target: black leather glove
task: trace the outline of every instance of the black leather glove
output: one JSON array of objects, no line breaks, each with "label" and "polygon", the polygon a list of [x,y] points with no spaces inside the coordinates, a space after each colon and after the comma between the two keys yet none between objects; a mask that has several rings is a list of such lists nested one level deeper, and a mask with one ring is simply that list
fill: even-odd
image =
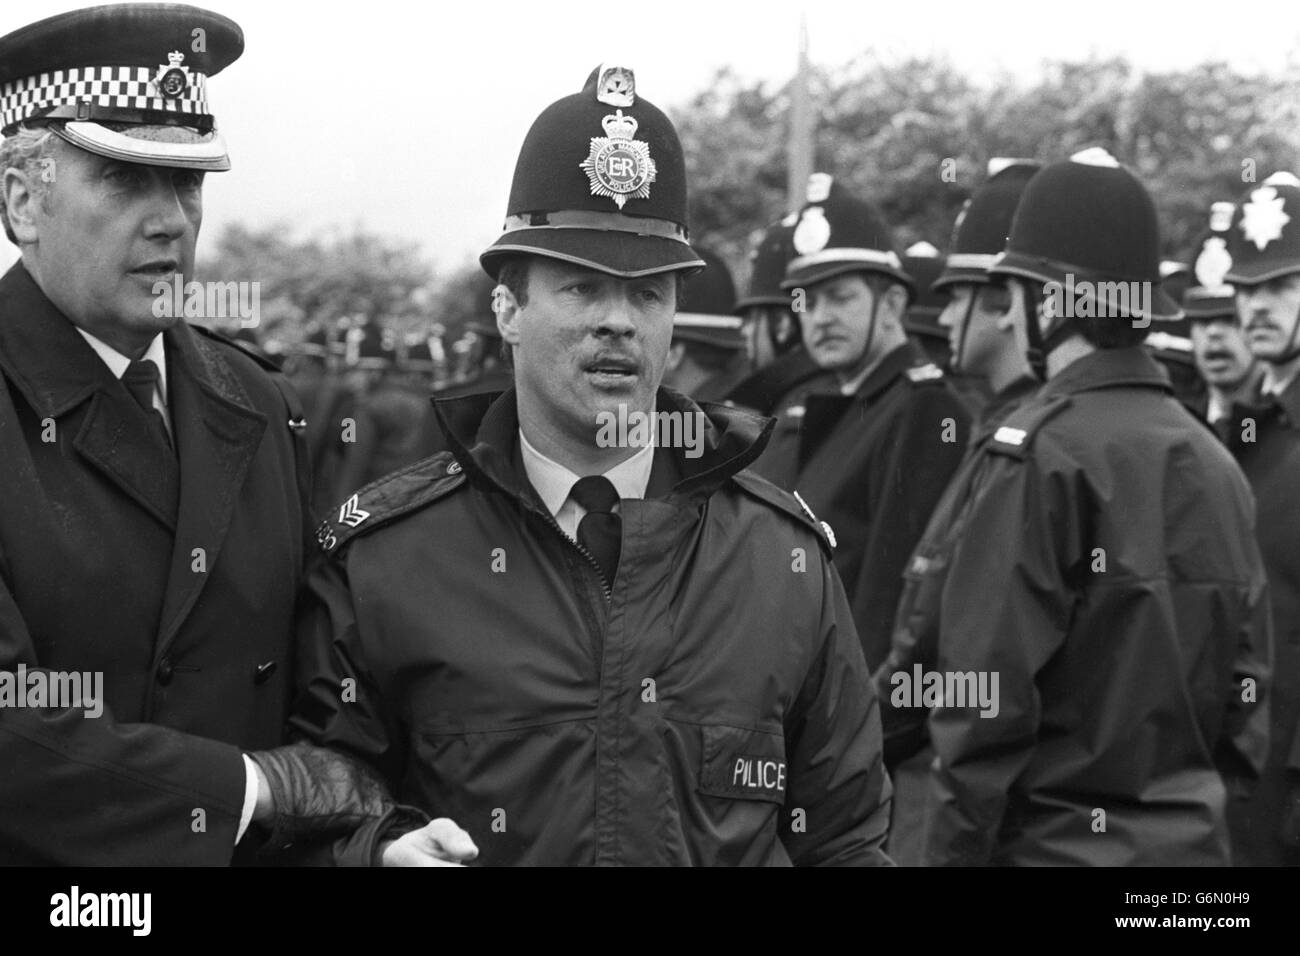
[{"label": "black leather glove", "polygon": [[271,832],[266,844],[273,851],[287,849],[296,842],[348,835],[365,823],[385,816],[395,805],[384,782],[363,762],[335,750],[301,744],[248,754],[266,776],[274,802],[274,818],[268,825]]}]

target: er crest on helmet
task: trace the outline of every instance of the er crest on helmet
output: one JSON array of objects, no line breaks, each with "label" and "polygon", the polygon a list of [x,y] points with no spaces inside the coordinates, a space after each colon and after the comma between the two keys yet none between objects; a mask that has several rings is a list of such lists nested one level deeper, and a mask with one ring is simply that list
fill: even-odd
[{"label": "er crest on helmet", "polygon": [[613,199],[620,211],[628,198],[645,199],[649,197],[649,184],[655,181],[656,169],[647,143],[633,139],[639,124],[634,117],[626,116],[620,108],[615,114],[605,116],[602,121],[607,137],[592,137],[589,156],[579,165],[588,175],[592,194]]}]

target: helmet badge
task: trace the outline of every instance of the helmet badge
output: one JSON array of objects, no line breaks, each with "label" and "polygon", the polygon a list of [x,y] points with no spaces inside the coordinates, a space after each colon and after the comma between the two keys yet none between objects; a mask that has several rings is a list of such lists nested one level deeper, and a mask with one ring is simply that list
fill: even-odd
[{"label": "helmet badge", "polygon": [[628,198],[645,199],[649,198],[649,185],[656,180],[656,168],[647,143],[633,139],[638,127],[637,120],[618,109],[615,114],[605,116],[601,121],[607,136],[591,138],[589,157],[579,165],[588,175],[592,195],[612,198],[621,211]]},{"label": "helmet badge", "polygon": [[796,227],[792,239],[796,251],[801,255],[808,255],[823,250],[830,239],[831,229],[822,206],[809,206],[804,210]]},{"label": "helmet badge", "polygon": [[1223,278],[1232,267],[1232,259],[1226,248],[1226,242],[1222,237],[1212,236],[1206,240],[1201,251],[1196,260],[1194,270],[1196,279],[1202,287],[1209,289],[1218,289],[1224,285]]},{"label": "helmet badge", "polygon": [[1247,240],[1253,242],[1261,252],[1268,243],[1277,239],[1282,235],[1283,227],[1292,219],[1284,210],[1285,199],[1277,195],[1276,189],[1266,185],[1252,192],[1250,201],[1243,206],[1243,216],[1240,226]]}]

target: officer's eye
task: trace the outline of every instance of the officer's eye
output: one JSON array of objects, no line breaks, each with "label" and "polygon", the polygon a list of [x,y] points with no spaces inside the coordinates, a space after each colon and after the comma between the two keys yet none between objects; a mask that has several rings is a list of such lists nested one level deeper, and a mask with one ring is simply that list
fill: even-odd
[{"label": "officer's eye", "polygon": [[583,280],[570,283],[564,287],[564,291],[580,296],[587,296],[593,294],[595,287],[593,282]]},{"label": "officer's eye", "polygon": [[115,186],[126,187],[138,184],[142,178],[140,170],[130,166],[113,164],[105,168],[103,176],[106,181]]},{"label": "officer's eye", "polygon": [[179,188],[190,190],[195,190],[202,187],[204,180],[204,175],[202,171],[186,170],[182,170],[177,172],[173,177],[173,183]]},{"label": "officer's eye", "polygon": [[643,300],[650,304],[658,304],[664,301],[665,297],[663,292],[658,287],[647,287],[642,289],[638,293]]}]

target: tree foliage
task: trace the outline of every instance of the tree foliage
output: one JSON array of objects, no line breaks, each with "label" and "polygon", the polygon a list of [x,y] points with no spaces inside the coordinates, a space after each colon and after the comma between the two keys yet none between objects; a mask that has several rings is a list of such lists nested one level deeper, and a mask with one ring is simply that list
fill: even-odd
[{"label": "tree foliage", "polygon": [[[1248,76],[1217,62],[1179,71],[1145,74],[1122,58],[1046,64],[1032,83],[1003,74],[978,83],[942,58],[882,59],[868,54],[840,68],[814,70],[810,83],[817,112],[814,167],[837,177],[859,195],[876,203],[893,225],[900,248],[923,238],[946,249],[957,211],[984,178],[989,158],[1005,156],[1055,161],[1089,146],[1102,146],[1135,171],[1149,188],[1160,214],[1165,257],[1182,257],[1205,227],[1211,202],[1237,199],[1250,184],[1279,169],[1296,169],[1300,148],[1300,72],[1293,67],[1280,76]],[[789,211],[786,193],[789,88],[745,81],[723,68],[706,89],[673,113],[686,153],[694,238],[721,251],[743,282],[742,262],[758,231]]]}]

